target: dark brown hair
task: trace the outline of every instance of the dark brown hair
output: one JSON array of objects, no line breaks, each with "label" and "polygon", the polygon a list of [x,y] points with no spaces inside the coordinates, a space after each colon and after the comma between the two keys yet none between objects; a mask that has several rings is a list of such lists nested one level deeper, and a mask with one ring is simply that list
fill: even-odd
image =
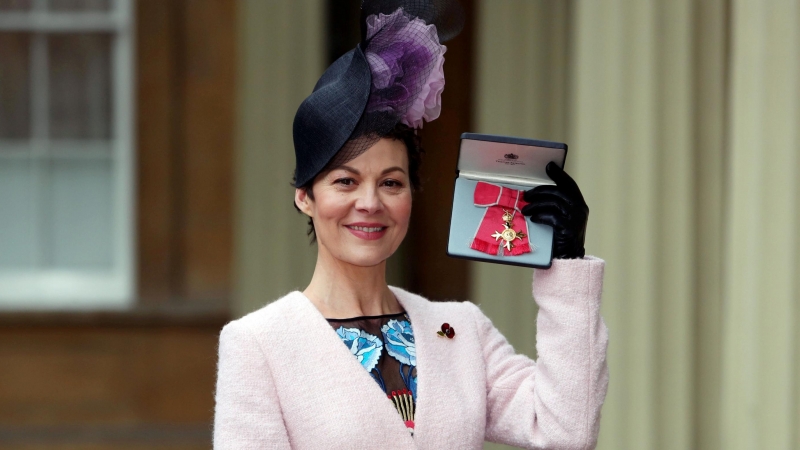
[{"label": "dark brown hair", "polygon": [[[416,192],[421,190],[421,181],[420,168],[424,151],[421,145],[421,138],[417,135],[415,130],[399,122],[394,128],[380,137],[393,139],[404,143],[407,150],[409,165],[409,176],[412,192]],[[314,201],[314,197],[312,187],[316,177],[304,185],[295,187],[301,189],[305,190],[307,195]],[[308,229],[307,233],[310,237],[312,243],[316,242],[316,238],[313,220],[310,216],[308,219]],[[326,167],[316,176],[318,177],[336,168],[337,167]],[[301,211],[295,202],[293,203],[296,210]],[[292,185],[294,186],[294,179]]]}]

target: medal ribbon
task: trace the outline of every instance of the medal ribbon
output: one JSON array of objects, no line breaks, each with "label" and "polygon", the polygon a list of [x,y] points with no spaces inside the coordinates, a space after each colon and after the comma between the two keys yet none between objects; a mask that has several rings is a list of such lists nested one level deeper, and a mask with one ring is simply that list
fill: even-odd
[{"label": "medal ribbon", "polygon": [[[524,191],[517,190],[484,182],[478,182],[474,192],[474,202],[475,206],[487,208],[470,247],[475,250],[492,255],[503,256],[518,256],[522,254],[531,252],[528,236],[527,222],[521,212],[521,208],[528,204],[522,199]],[[503,210],[512,212],[513,216],[510,227],[525,234],[525,238],[513,240],[513,247],[510,251],[502,246],[506,243],[503,239],[497,239],[491,235],[504,229]]]}]

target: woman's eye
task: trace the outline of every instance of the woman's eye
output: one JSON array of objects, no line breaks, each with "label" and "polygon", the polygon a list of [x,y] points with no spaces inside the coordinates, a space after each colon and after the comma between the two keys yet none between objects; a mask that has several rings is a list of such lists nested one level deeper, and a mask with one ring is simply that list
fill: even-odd
[{"label": "woman's eye", "polygon": [[334,181],[334,184],[340,184],[345,186],[349,186],[355,183],[355,180],[351,178],[341,178]]},{"label": "woman's eye", "polygon": [[384,181],[384,185],[390,187],[401,187],[404,185],[399,181],[390,179]]}]

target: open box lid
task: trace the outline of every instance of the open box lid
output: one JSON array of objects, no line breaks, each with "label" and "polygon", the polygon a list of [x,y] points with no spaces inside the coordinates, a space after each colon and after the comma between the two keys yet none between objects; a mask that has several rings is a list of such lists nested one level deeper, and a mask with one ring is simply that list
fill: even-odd
[{"label": "open box lid", "polygon": [[567,152],[567,145],[562,143],[505,136],[471,133],[463,133],[461,137],[461,143],[457,168],[461,177],[473,179],[530,186],[555,183],[546,175],[546,167],[549,162],[555,162],[563,169]]}]

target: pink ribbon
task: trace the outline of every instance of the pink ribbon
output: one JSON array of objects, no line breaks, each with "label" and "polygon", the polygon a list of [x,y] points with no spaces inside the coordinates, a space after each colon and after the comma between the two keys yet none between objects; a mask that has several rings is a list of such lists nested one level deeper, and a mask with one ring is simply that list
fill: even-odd
[{"label": "pink ribbon", "polygon": [[[531,252],[528,236],[527,222],[521,212],[521,208],[528,204],[523,199],[523,191],[513,189],[484,182],[478,182],[474,192],[474,205],[487,208],[483,218],[477,230],[470,248],[492,255],[503,256],[518,256],[522,254]],[[516,231],[524,233],[527,237],[513,241],[513,247],[510,251],[503,247],[506,241],[492,237],[494,233],[501,232],[505,229],[503,218],[504,210],[509,211],[514,215],[510,225]]]}]

